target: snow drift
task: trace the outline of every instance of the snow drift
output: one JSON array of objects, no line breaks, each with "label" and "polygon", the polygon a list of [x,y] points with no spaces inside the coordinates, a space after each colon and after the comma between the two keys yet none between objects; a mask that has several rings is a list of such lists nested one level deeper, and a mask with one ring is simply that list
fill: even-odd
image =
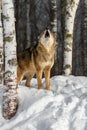
[{"label": "snow drift", "polygon": [[37,83],[36,79],[32,79],[31,83],[32,87],[33,88],[28,88],[24,86],[24,81],[21,83],[18,89],[18,93],[19,107],[16,115],[10,120],[5,120],[2,116],[2,98],[4,90],[4,87],[0,87],[0,130],[46,130],[87,130],[87,77],[64,76],[63,76],[55,76],[51,78],[51,91],[47,91],[45,88],[45,83],[44,79],[42,80],[43,84],[43,89],[39,90],[37,88]]}]

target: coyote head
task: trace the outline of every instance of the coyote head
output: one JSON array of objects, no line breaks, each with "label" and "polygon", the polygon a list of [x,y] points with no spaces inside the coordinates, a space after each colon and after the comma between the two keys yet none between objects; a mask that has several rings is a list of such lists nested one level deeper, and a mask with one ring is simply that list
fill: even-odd
[{"label": "coyote head", "polygon": [[45,47],[48,46],[52,45],[53,43],[54,45],[55,39],[53,33],[47,28],[46,27],[45,31],[43,31],[39,37],[39,43],[43,44]]}]

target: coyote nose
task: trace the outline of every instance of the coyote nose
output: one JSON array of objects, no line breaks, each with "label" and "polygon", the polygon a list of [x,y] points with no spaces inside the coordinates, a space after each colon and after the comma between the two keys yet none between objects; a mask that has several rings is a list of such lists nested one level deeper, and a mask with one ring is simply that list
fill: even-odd
[{"label": "coyote nose", "polygon": [[48,30],[46,28],[45,38],[48,37],[50,37],[50,34]]}]

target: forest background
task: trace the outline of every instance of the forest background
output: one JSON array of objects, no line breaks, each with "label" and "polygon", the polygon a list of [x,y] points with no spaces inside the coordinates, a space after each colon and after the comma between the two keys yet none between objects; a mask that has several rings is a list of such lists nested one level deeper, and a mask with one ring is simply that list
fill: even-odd
[{"label": "forest background", "polygon": [[[49,27],[51,30],[51,22],[53,15],[51,5],[51,1],[49,0],[15,0],[15,9],[16,25],[16,29],[17,47],[17,51],[20,52],[24,51],[27,48],[36,44],[38,39],[39,34],[47,27]],[[80,0],[75,14],[74,24],[74,28],[73,33],[74,34],[73,39],[73,48],[72,52],[73,56],[72,61],[72,74],[75,75],[82,75],[86,76],[87,74],[87,6],[85,0]],[[66,1],[64,0],[57,0],[57,5],[56,3],[57,9],[57,45],[56,52],[55,63],[51,73],[51,75],[59,75],[63,74],[63,61],[64,45],[64,41],[65,17]]]}]

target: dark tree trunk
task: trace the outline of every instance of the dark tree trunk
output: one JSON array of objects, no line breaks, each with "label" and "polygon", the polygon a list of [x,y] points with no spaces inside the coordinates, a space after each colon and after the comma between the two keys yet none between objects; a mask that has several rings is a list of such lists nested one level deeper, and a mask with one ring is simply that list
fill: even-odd
[{"label": "dark tree trunk", "polygon": [[3,32],[2,25],[1,12],[1,2],[3,1],[0,1],[0,86],[3,85],[3,65],[4,67],[3,60]]},{"label": "dark tree trunk", "polygon": [[84,52],[83,50],[84,60],[84,72],[83,72],[86,77],[87,75],[87,1],[85,0],[84,0],[84,4],[83,13],[83,46]]}]

